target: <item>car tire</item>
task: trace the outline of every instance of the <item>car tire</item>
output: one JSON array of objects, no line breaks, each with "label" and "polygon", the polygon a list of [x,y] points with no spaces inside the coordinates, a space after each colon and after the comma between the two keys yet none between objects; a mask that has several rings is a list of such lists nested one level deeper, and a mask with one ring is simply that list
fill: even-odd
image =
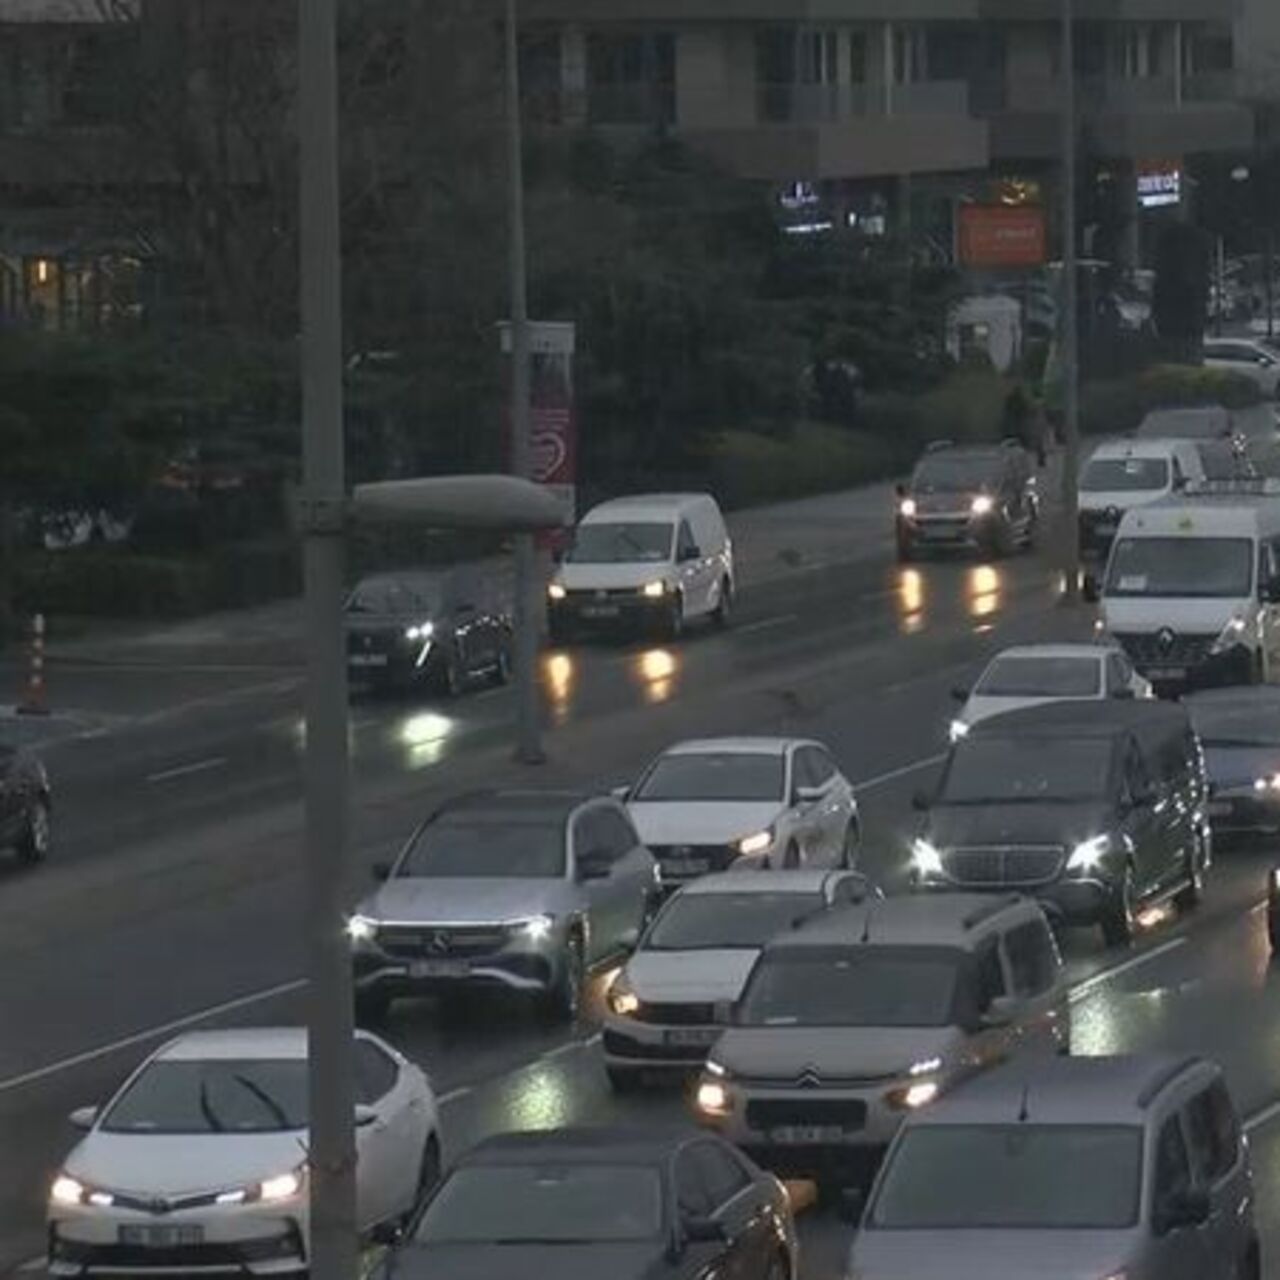
[{"label": "car tire", "polygon": [[851,870],[856,869],[861,843],[861,835],[859,825],[856,820],[850,822],[846,830],[838,862],[838,869]]},{"label": "car tire", "polygon": [[1179,912],[1186,913],[1195,909],[1202,902],[1204,885],[1204,868],[1205,862],[1202,839],[1197,836],[1188,857],[1188,883],[1174,898],[1174,904]]},{"label": "car tire", "polygon": [[799,848],[795,841],[791,841],[787,846],[783,856],[782,869],[788,870],[799,869],[801,865],[800,854]]},{"label": "car tire", "polygon": [[354,1008],[356,1024],[365,1027],[375,1027],[384,1024],[391,1008],[392,998],[388,992],[380,988],[365,989],[355,992]]},{"label": "car tire", "polygon": [[465,687],[465,679],[461,664],[456,654],[449,653],[445,655],[439,677],[439,685],[440,691],[446,698],[453,699],[460,697]]},{"label": "car tire", "polygon": [[500,644],[492,678],[495,686],[504,686],[510,683],[512,673],[510,652],[506,644]]},{"label": "car tire", "polygon": [[675,593],[672,598],[662,622],[662,632],[665,639],[673,641],[678,640],[682,635],[685,629],[685,615],[683,598],[681,594]]},{"label": "car tire", "polygon": [[766,1280],[792,1280],[790,1263],[785,1255],[779,1252],[773,1256],[764,1275]]},{"label": "car tire", "polygon": [[637,1068],[606,1065],[605,1070],[606,1076],[611,1089],[615,1094],[622,1096],[634,1095],[642,1090],[643,1080],[641,1072]]},{"label": "car tire", "polygon": [[51,810],[47,799],[40,797],[29,809],[25,826],[16,844],[16,850],[19,861],[28,866],[43,862],[48,856],[52,844]]},{"label": "car tire", "polygon": [[1111,947],[1128,945],[1132,941],[1134,930],[1134,910],[1133,903],[1134,881],[1132,864],[1126,864],[1120,883],[1113,892],[1105,907],[1100,921],[1104,942]]},{"label": "car tire", "polygon": [[717,604],[712,616],[713,624],[720,629],[726,629],[730,624],[732,619],[733,601],[733,589],[730,581],[727,577],[722,579]]},{"label": "car tire", "polygon": [[896,542],[897,563],[905,565],[913,563],[917,558],[915,547],[912,540],[899,536]]},{"label": "car tire", "polygon": [[576,935],[570,937],[566,945],[554,984],[538,998],[538,1011],[544,1021],[556,1023],[572,1023],[578,1015],[585,978],[585,964],[582,941]]},{"label": "car tire", "polygon": [[1239,1263],[1236,1274],[1240,1280],[1262,1280],[1261,1252],[1259,1243],[1256,1239],[1251,1241]]},{"label": "car tire", "polygon": [[425,1144],[420,1164],[414,1204],[409,1215],[410,1219],[420,1209],[439,1181],[442,1171],[442,1158],[438,1138],[433,1133]]}]

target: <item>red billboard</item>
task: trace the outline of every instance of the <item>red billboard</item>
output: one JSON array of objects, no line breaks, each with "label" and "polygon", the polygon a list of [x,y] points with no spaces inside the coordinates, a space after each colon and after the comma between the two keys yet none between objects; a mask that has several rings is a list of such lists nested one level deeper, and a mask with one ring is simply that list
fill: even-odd
[{"label": "red billboard", "polygon": [[1047,257],[1047,231],[1044,209],[1036,205],[970,205],[959,207],[958,238],[959,261],[963,266],[982,268],[1031,267],[1043,265]]}]

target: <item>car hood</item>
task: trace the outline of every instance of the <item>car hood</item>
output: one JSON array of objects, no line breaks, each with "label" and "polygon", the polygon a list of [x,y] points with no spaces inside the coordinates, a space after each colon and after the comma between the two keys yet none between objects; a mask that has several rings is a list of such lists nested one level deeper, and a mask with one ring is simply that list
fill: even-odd
[{"label": "car hood", "polygon": [[563,910],[572,895],[570,886],[566,880],[482,878],[423,878],[405,877],[389,881],[361,904],[360,912],[377,920],[431,924],[487,924],[521,919],[544,912]]},{"label": "car hood", "polygon": [[306,1130],[259,1134],[120,1134],[94,1130],[74,1150],[63,1165],[67,1173],[86,1184],[108,1190],[148,1196],[189,1194],[227,1189],[287,1173],[297,1168],[306,1159]]},{"label": "car hood", "polygon": [[671,562],[663,560],[631,563],[589,564],[575,564],[568,561],[560,567],[556,580],[568,590],[619,589],[639,589],[649,582],[668,579],[672,570]]},{"label": "car hood", "polygon": [[[1168,626],[1178,635],[1218,635],[1231,619],[1249,608],[1250,602],[1247,597],[1202,599],[1178,597],[1151,597],[1145,598],[1103,597],[1103,617],[1108,631],[1120,634],[1147,634],[1157,632]],[[1176,598],[1177,609],[1171,613],[1169,605]]]},{"label": "car hood", "polygon": [[639,1243],[553,1245],[549,1244],[496,1245],[492,1244],[412,1244],[397,1253],[394,1274],[397,1280],[528,1280],[529,1275],[541,1275],[561,1280],[597,1280],[606,1276],[611,1280],[644,1280],[664,1274],[662,1243],[643,1242]]},{"label": "car hood", "polygon": [[725,844],[766,829],[777,820],[783,810],[778,802],[696,802],[632,801],[627,807],[643,843],[650,845],[693,844]]},{"label": "car hood", "polygon": [[726,1031],[709,1054],[735,1076],[789,1078],[811,1068],[820,1076],[892,1079],[906,1074],[911,1065],[939,1056],[945,1060],[953,1055],[959,1033],[950,1027],[884,1028],[874,1027],[824,1028],[807,1026],[799,1027],[734,1027]]},{"label": "car hood", "polygon": [[1096,491],[1080,492],[1079,505],[1082,513],[1099,514],[1114,510],[1119,513],[1150,505],[1168,494],[1170,490],[1166,489],[1131,491]]},{"label": "car hood", "polygon": [[347,631],[356,633],[371,632],[379,633],[403,630],[411,626],[417,626],[434,619],[436,615],[432,610],[421,610],[413,613],[395,613],[349,612],[344,615],[344,624]]},{"label": "car hood", "polygon": [[1100,695],[1089,695],[1085,697],[1041,696],[994,696],[975,694],[969,698],[958,718],[966,724],[973,724],[995,715],[1063,701],[1099,700]]},{"label": "car hood", "polygon": [[1206,745],[1204,751],[1207,773],[1213,785],[1219,790],[1246,788],[1252,791],[1255,780],[1270,777],[1280,772],[1280,746],[1248,746],[1232,747]]},{"label": "car hood", "polygon": [[1129,1235],[1125,1232],[1025,1230],[995,1231],[968,1229],[961,1231],[863,1230],[856,1238],[850,1254],[852,1272],[862,1280],[958,1280],[990,1280],[994,1277],[1015,1277],[1039,1280],[1093,1280],[1123,1272]]},{"label": "car hood", "polygon": [[1114,825],[1114,815],[1109,805],[1096,801],[1054,803],[1004,803],[984,805],[935,805],[930,811],[924,838],[940,850],[962,846],[1023,844],[1065,845],[1069,847],[1107,831]]},{"label": "car hood", "polygon": [[632,956],[625,968],[626,977],[636,995],[642,1000],[651,1003],[695,1003],[733,1001],[738,998],[758,954],[758,949],[717,949],[671,952],[643,951]]}]

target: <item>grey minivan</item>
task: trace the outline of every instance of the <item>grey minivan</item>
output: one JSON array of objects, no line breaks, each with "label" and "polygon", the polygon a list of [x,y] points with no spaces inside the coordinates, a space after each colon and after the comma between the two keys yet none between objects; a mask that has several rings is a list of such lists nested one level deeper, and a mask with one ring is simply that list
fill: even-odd
[{"label": "grey minivan", "polygon": [[1043,1280],[1260,1280],[1262,1267],[1248,1149],[1220,1068],[1201,1057],[1149,1056],[1027,1060],[978,1078],[905,1122],[880,1171],[851,1252],[849,1280],[974,1280],[1035,1275]]}]

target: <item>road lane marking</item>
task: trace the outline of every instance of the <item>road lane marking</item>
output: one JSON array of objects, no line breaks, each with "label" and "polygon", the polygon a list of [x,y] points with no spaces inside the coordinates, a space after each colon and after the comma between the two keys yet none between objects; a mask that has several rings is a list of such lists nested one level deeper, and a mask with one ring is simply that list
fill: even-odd
[{"label": "road lane marking", "polygon": [[1069,1000],[1075,1002],[1085,998],[1098,987],[1136,968],[1188,944],[1189,940],[1186,936],[1178,936],[1131,957],[1084,980],[1070,989],[1068,993]]},{"label": "road lane marking", "polygon": [[463,1085],[438,1096],[436,1104],[440,1107],[445,1107],[462,1100],[474,1091],[475,1085]]},{"label": "road lane marking", "polygon": [[146,781],[152,784],[172,780],[206,772],[224,766],[228,763],[227,756],[216,756],[189,764],[168,769],[147,776]]},{"label": "road lane marking", "polygon": [[257,992],[215,1005],[80,1053],[0,1081],[0,1095],[110,1055],[221,1015],[300,990],[307,985],[307,979],[296,979]]},{"label": "road lane marking", "polygon": [[44,1269],[47,1264],[47,1259],[42,1254],[19,1265],[15,1270],[19,1273],[29,1273],[38,1271]]},{"label": "road lane marking", "polygon": [[1280,1116],[1280,1101],[1275,1101],[1250,1115],[1244,1119],[1242,1126],[1247,1134],[1268,1124],[1275,1119]]},{"label": "road lane marking", "polygon": [[799,614],[789,613],[773,617],[769,617],[750,623],[737,625],[734,629],[737,635],[746,635],[789,624],[793,622],[799,621]]},{"label": "road lane marking", "polygon": [[946,752],[941,752],[854,784],[853,791],[857,793],[872,789],[894,780],[911,774],[940,763],[946,759]]}]

